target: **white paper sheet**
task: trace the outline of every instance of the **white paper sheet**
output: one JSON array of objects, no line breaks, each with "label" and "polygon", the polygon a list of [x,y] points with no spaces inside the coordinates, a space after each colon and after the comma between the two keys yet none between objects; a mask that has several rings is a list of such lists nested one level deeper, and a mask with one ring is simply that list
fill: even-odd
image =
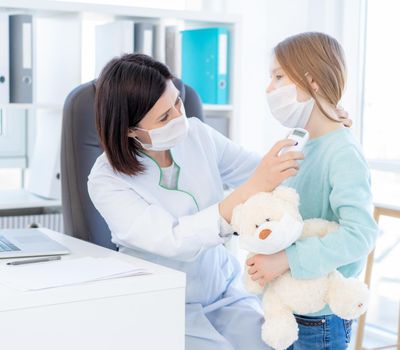
[{"label": "white paper sheet", "polygon": [[36,290],[79,284],[87,282],[115,278],[147,274],[151,273],[150,271],[111,257],[104,258],[83,257],[85,258],[69,259],[58,261],[46,262],[14,266],[6,265],[0,266],[0,284],[23,291]]}]

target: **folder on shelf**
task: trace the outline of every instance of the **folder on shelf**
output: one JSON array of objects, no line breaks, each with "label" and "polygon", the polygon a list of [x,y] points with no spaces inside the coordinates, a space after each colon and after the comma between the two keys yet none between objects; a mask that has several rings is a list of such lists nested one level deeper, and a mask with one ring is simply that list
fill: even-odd
[{"label": "folder on shelf", "polygon": [[10,84],[9,73],[9,18],[7,14],[0,13],[0,104],[4,103],[5,104],[10,102],[9,97],[9,88]]},{"label": "folder on shelf", "polygon": [[1,166],[6,167],[25,168],[27,165],[27,125],[26,112],[21,109],[14,109],[0,108],[0,160]]},{"label": "folder on shelf", "polygon": [[37,110],[35,118],[36,128],[35,143],[33,149],[34,150],[29,162],[29,167],[26,174],[27,175],[25,188],[34,194],[46,199],[61,199],[60,160],[61,120],[61,116],[58,111],[46,110]]},{"label": "folder on shelf", "polygon": [[204,103],[213,104],[225,104],[229,103],[229,57],[228,53],[229,49],[229,31],[225,28],[205,28],[201,29],[187,30],[182,31],[182,80],[187,84],[193,87],[199,94]]},{"label": "folder on shelf", "polygon": [[98,76],[104,67],[112,58],[120,56],[126,53],[134,53],[134,32],[135,30],[133,21],[121,20],[96,26],[95,33],[95,56],[96,76]]},{"label": "folder on shelf", "polygon": [[155,50],[154,29],[154,25],[150,23],[144,22],[136,22],[135,25],[135,33],[134,37],[135,49],[135,53],[142,53],[153,57]]},{"label": "folder on shelf", "polygon": [[167,26],[165,29],[165,62],[175,76],[180,77],[181,75],[181,34],[179,30],[178,26]]},{"label": "folder on shelf", "polygon": [[165,63],[165,55],[166,27],[162,19],[159,23],[154,25],[153,30],[153,57],[157,60]]},{"label": "folder on shelf", "polygon": [[9,18],[10,62],[9,60],[10,70],[10,103],[33,103],[32,64],[33,59],[32,50],[32,16],[28,15],[11,15]]},{"label": "folder on shelf", "polygon": [[[34,62],[34,103],[40,106],[53,106],[62,109],[65,99],[69,92],[82,82],[94,78],[90,74],[92,68],[94,72],[94,62],[90,62],[90,69],[86,69],[85,60],[82,60],[82,53],[86,58],[86,48],[81,47],[82,29],[81,25],[82,19],[77,16],[34,16],[34,57],[37,58]],[[86,27],[85,21],[82,25]]]}]

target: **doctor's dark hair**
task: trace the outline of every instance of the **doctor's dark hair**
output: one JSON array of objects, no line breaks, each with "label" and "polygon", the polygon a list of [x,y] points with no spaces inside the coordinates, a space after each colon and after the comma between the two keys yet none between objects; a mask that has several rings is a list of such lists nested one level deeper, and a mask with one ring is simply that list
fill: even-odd
[{"label": "doctor's dark hair", "polygon": [[[345,58],[343,49],[339,42],[334,38],[326,34],[317,32],[306,32],[289,37],[278,44],[274,49],[274,54],[282,69],[294,83],[311,95],[320,111],[329,119],[338,122],[342,122],[333,118],[325,111],[320,102],[321,97],[334,107],[337,107],[344,90],[347,77]],[[317,92],[312,89],[309,81],[306,75],[310,75],[317,84],[319,88]]]},{"label": "doctor's dark hair", "polygon": [[126,54],[120,57],[112,59],[103,69],[96,83],[95,105],[96,125],[101,144],[111,165],[115,171],[130,175],[135,175],[145,170],[138,158],[142,148],[140,144],[128,135],[129,129],[135,127],[145,116],[165,91],[167,84],[167,80],[174,78],[167,66],[146,55],[140,54]]}]

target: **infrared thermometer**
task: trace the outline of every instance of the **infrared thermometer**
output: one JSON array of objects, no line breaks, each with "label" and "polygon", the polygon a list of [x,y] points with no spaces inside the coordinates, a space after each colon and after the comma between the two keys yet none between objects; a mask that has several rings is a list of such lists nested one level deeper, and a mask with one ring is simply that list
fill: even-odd
[{"label": "infrared thermometer", "polygon": [[289,139],[296,141],[296,143],[292,146],[283,148],[280,152],[279,155],[280,155],[284,153],[295,151],[296,152],[301,152],[309,138],[309,134],[308,131],[301,128],[295,128],[293,129],[292,129],[287,137]]}]

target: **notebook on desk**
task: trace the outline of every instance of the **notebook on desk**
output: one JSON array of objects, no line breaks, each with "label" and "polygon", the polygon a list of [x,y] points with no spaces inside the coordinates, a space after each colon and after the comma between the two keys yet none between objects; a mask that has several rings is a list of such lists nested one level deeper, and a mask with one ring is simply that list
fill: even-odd
[{"label": "notebook on desk", "polygon": [[38,256],[61,255],[69,254],[69,250],[65,247],[47,236],[38,229],[5,229],[0,231],[0,259],[5,258],[29,257]]}]

